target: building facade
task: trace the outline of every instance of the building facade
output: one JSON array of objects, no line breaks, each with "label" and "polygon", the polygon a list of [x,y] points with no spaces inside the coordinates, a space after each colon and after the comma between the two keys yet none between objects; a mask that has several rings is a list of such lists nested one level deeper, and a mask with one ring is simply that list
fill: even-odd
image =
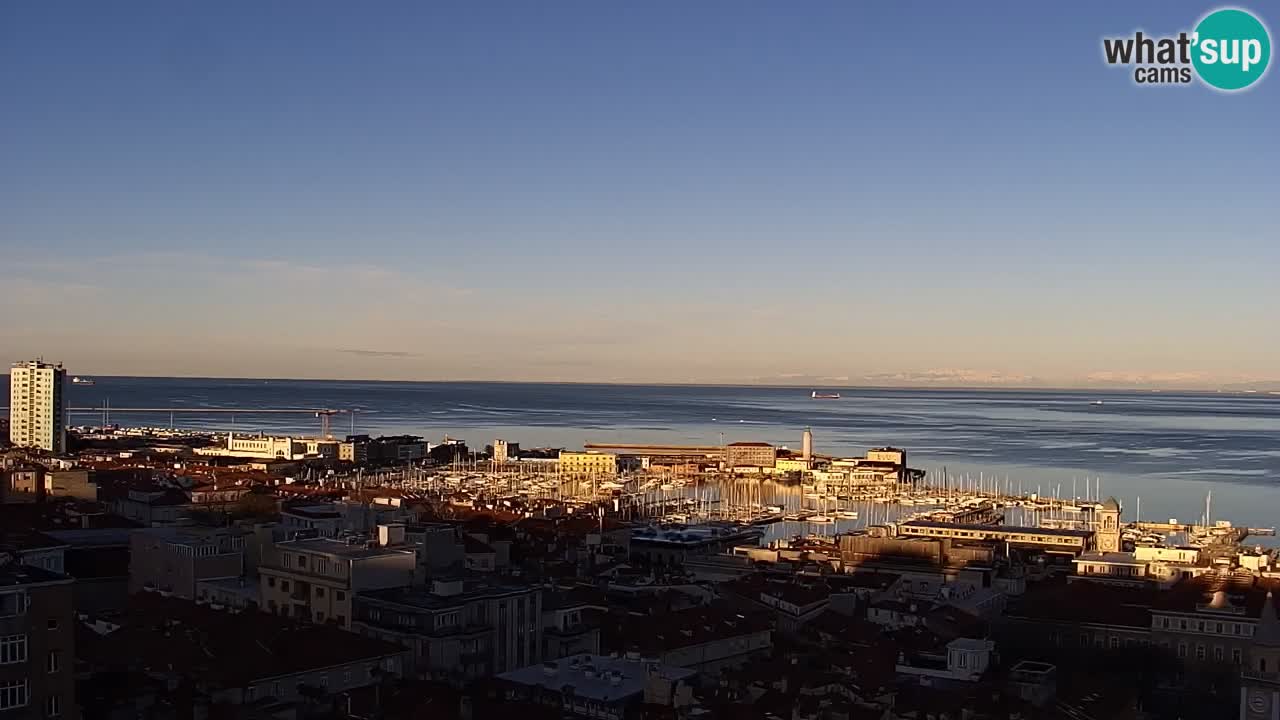
[{"label": "building facade", "polygon": [[428,587],[363,593],[357,596],[355,630],[364,635],[394,642],[411,649],[415,672],[440,680],[458,682],[487,677],[541,662],[543,647],[542,591],[537,587],[508,584],[494,578],[434,579]]},{"label": "building facade", "polygon": [[65,419],[65,371],[60,364],[56,365],[37,360],[15,363],[10,369],[10,440],[15,446],[37,448],[53,453],[63,453],[66,448]]},{"label": "building facade", "polygon": [[74,720],[80,716],[75,697],[75,611],[72,579],[62,575],[22,565],[5,558],[0,566],[0,718],[7,720],[42,720],[48,718]]},{"label": "building facade", "polygon": [[618,471],[618,455],[611,453],[605,453],[589,451],[585,452],[572,452],[562,451],[559,456],[559,469],[562,474],[579,475],[616,475]]},{"label": "building facade", "polygon": [[196,454],[200,455],[268,459],[300,460],[310,458],[338,459],[341,442],[331,439],[303,438],[264,436],[247,436],[237,437],[229,433],[224,447],[196,448]]},{"label": "building facade", "polygon": [[197,598],[197,583],[202,580],[217,578],[238,578],[244,571],[245,538],[240,532],[224,529],[215,530],[170,528],[152,528],[133,531],[130,537],[129,593],[136,593],[148,589],[168,592],[180,598],[191,600]]},{"label": "building facade", "polygon": [[260,594],[263,610],[276,614],[321,623],[331,622],[350,630],[354,594],[365,590],[407,587],[412,581],[415,568],[415,552],[406,546],[380,546],[377,542],[364,539],[349,541],[324,538],[283,541],[265,549],[259,566]]},{"label": "building facade", "polygon": [[767,443],[759,442],[735,442],[724,447],[725,465],[730,468],[741,467],[751,467],[770,468],[774,467],[777,452],[775,447]]},{"label": "building facade", "polygon": [[518,443],[512,443],[506,440],[500,439],[495,439],[493,446],[493,462],[500,464],[518,461],[520,451]]}]

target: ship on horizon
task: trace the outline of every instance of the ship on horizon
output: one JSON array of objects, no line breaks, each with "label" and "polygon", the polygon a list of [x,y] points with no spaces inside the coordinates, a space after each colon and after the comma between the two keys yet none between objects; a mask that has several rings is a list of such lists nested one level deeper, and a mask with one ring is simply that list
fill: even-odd
[{"label": "ship on horizon", "polygon": [[837,392],[838,393],[821,393],[815,390],[811,394],[811,399],[840,399],[841,395]]},{"label": "ship on horizon", "polygon": [[72,380],[72,383],[78,385],[95,385],[95,382],[92,378],[75,376]]}]

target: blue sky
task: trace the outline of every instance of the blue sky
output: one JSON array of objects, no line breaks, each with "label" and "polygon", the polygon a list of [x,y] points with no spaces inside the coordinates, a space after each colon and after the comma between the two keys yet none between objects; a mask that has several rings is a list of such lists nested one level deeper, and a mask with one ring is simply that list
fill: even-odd
[{"label": "blue sky", "polygon": [[1272,73],[1250,92],[1227,96],[1199,87],[1140,88],[1101,59],[1102,36],[1183,31],[1214,6],[1188,3],[869,3],[581,3],[11,3],[0,5],[0,268],[0,338],[15,357],[41,353],[90,372],[270,376],[764,382],[822,377],[877,382],[1212,384],[1277,379],[1280,339],[1276,324],[1278,82]]}]

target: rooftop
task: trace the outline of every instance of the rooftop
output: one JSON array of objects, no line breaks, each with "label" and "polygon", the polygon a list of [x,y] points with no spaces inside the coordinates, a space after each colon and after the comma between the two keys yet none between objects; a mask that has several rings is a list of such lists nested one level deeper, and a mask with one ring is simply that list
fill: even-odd
[{"label": "rooftop", "polygon": [[824,582],[810,578],[803,579],[770,577],[762,574],[754,574],[727,583],[727,587],[744,596],[756,599],[763,595],[803,608],[828,600],[831,594],[831,588]]},{"label": "rooftop", "polygon": [[1146,562],[1137,560],[1133,553],[1088,551],[1082,554],[1077,558],[1077,562],[1087,562],[1146,566]]},{"label": "rooftop", "polygon": [[912,520],[902,524],[902,527],[914,527],[968,530],[991,532],[1043,535],[1048,536],[1082,538],[1092,537],[1094,533],[1088,530],[1079,530],[1035,527],[955,523],[926,520]]},{"label": "rooftop", "polygon": [[329,519],[340,518],[341,514],[334,505],[327,504],[312,504],[308,505],[300,505],[282,509],[280,513],[314,519]]},{"label": "rooftop", "polygon": [[[566,686],[572,686],[573,696],[611,703],[622,703],[645,691],[650,664],[638,660],[605,656],[581,655],[523,668],[498,675],[499,680],[521,685],[539,687],[556,692],[563,692]],[[671,681],[685,680],[696,674],[693,670],[669,666],[656,666],[655,671]]]},{"label": "rooftop", "polygon": [[71,547],[127,546],[131,535],[137,528],[96,528],[92,529],[73,529],[45,531],[43,534]]},{"label": "rooftop", "polygon": [[262,612],[232,613],[153,593],[141,593],[130,597],[129,605],[122,616],[110,618],[118,628],[104,635],[85,625],[77,636],[77,653],[97,669],[164,669],[228,687],[241,687],[270,678],[362,662],[372,664],[385,657],[405,652],[400,646],[322,625],[300,624]]},{"label": "rooftop", "polygon": [[7,550],[15,550],[19,552],[65,547],[66,543],[51,536],[46,533],[22,528],[5,528],[0,530],[0,551]]},{"label": "rooftop", "polygon": [[678,545],[691,545],[745,537],[763,534],[758,528],[745,528],[740,526],[718,525],[701,525],[639,528],[632,531],[631,542]]},{"label": "rooftop", "polygon": [[277,543],[276,547],[285,550],[323,554],[352,559],[363,559],[390,555],[413,554],[413,551],[402,547],[368,547],[371,540],[349,543],[343,540],[327,538],[313,538],[287,541]]},{"label": "rooftop", "polygon": [[1042,582],[1029,587],[1025,594],[1012,600],[1005,616],[1073,623],[1084,623],[1119,626],[1145,629],[1150,627],[1150,610],[1157,597],[1157,590],[1091,582],[1070,582],[1055,580]]},{"label": "rooftop", "polygon": [[1178,613],[1206,612],[1257,619],[1261,617],[1270,591],[1280,590],[1280,585],[1272,581],[1256,580],[1250,576],[1226,576],[1210,574],[1183,580],[1159,595],[1154,608],[1158,611]]},{"label": "rooftop", "polygon": [[10,587],[62,581],[70,582],[72,580],[64,575],[36,567],[19,564],[4,556],[0,555],[0,573],[0,587]]},{"label": "rooftop", "polygon": [[407,588],[395,588],[363,592],[359,595],[362,600],[391,604],[428,611],[452,608],[462,603],[483,598],[516,595],[537,590],[531,586],[506,583],[497,578],[484,577],[480,578],[470,577],[438,583],[439,588],[448,588],[448,592],[434,592],[430,589],[417,587]]},{"label": "rooftop", "polygon": [[741,614],[724,607],[714,605],[696,607],[678,611],[652,615],[614,614],[604,620],[602,631],[602,645],[620,651],[637,651],[646,655],[655,655],[673,650],[751,634],[770,631],[771,623],[768,617],[758,614]]}]

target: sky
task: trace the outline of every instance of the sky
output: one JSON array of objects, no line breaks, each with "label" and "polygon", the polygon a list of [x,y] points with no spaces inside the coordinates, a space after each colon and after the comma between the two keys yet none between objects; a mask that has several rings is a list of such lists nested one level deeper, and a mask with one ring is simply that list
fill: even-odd
[{"label": "sky", "polygon": [[1210,387],[1280,381],[1280,209],[1280,80],[1273,71],[1250,91],[1226,95],[1201,86],[1141,87],[1102,59],[1101,37],[1189,30],[1213,5],[1181,2],[973,3],[901,2],[438,2],[123,2],[0,3],[0,348],[12,361],[42,354],[84,374],[467,380]]}]

